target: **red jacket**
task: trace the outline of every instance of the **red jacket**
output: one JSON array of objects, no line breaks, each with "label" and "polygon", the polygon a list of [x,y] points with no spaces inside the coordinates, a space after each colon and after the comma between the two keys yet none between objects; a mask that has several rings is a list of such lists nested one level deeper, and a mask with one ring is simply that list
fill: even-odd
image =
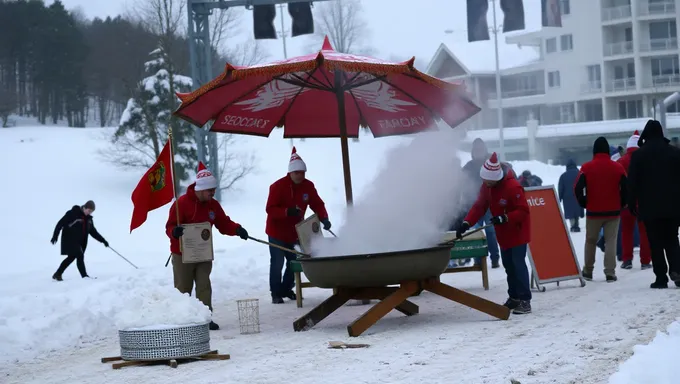
[{"label": "red jacket", "polygon": [[628,172],[628,169],[630,165],[632,154],[634,151],[638,149],[639,148],[633,147],[626,149],[626,152],[617,162],[623,166],[625,171]]},{"label": "red jacket", "polygon": [[[270,187],[268,199],[266,205],[267,218],[265,231],[267,235],[278,240],[289,243],[295,243],[299,240],[295,229],[295,225],[303,220],[308,205],[321,220],[329,218],[324,202],[319,196],[317,191],[313,183],[306,179],[301,183],[296,185],[292,181],[290,177],[287,175],[273,183]],[[287,216],[287,209],[292,207],[297,207],[302,211],[302,215],[298,217],[291,217]]]},{"label": "red jacket", "polygon": [[180,224],[188,224],[205,222],[209,222],[217,228],[221,234],[233,236],[236,235],[236,231],[240,226],[240,224],[233,222],[225,213],[220,204],[217,200],[213,199],[207,202],[200,202],[195,194],[195,183],[189,186],[185,194],[178,198],[177,204],[173,203],[170,208],[168,220],[166,224],[166,233],[170,240],[172,253],[181,255],[179,241],[172,236],[172,231],[177,225],[176,205],[179,205],[179,216]]},{"label": "red jacket", "polygon": [[529,207],[524,193],[524,189],[515,178],[513,174],[504,168],[505,176],[495,187],[487,187],[484,183],[480,189],[478,198],[464,220],[471,224],[477,223],[489,209],[492,216],[507,215],[508,222],[495,227],[498,243],[502,249],[507,249],[530,243],[530,218]]},{"label": "red jacket", "polygon": [[582,207],[586,209],[586,217],[610,218],[619,216],[622,208],[626,206],[626,195],[627,191],[626,182],[626,171],[620,163],[611,160],[609,154],[599,153],[594,155],[592,160],[583,164],[580,170],[574,189],[577,200]]}]

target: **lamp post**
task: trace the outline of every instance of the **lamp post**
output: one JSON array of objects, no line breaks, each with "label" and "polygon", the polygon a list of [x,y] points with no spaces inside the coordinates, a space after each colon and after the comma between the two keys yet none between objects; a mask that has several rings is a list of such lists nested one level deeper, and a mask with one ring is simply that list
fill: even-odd
[{"label": "lamp post", "polygon": [[[287,53],[287,49],[286,40],[287,32],[285,28],[284,19],[284,5],[282,4],[278,4],[281,27],[281,31],[277,33],[281,38],[282,40],[284,59],[288,59]],[[293,138],[289,139],[289,141],[292,149],[293,146],[294,148],[294,140]]]}]

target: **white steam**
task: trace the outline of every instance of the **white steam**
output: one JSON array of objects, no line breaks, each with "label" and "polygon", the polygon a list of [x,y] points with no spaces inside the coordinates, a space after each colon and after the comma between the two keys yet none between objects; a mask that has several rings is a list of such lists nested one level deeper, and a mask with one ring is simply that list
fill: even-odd
[{"label": "white steam", "polygon": [[465,207],[463,200],[469,201],[467,177],[463,174],[457,148],[461,136],[449,128],[438,131],[417,134],[409,144],[391,149],[386,155],[383,166],[369,188],[346,214],[346,222],[337,233],[338,239],[320,239],[312,243],[312,255],[317,256],[331,256],[364,254],[426,248],[435,246],[442,241],[443,234]]}]

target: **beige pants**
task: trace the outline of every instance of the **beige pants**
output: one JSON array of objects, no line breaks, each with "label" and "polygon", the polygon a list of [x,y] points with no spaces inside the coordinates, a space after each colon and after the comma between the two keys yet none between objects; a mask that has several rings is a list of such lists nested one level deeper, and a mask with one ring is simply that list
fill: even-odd
[{"label": "beige pants", "polygon": [[604,272],[605,276],[615,276],[616,260],[616,250],[619,222],[620,218],[598,218],[586,217],[586,231],[584,253],[584,262],[583,273],[592,274],[596,257],[597,242],[599,238],[600,229],[604,228],[605,253],[604,256]]},{"label": "beige pants", "polygon": [[186,264],[182,263],[182,256],[173,253],[172,258],[174,285],[176,289],[183,293],[187,293],[191,295],[194,284],[196,285],[195,294],[196,298],[212,310],[211,298],[212,292],[210,277],[212,266],[212,262],[189,263]]}]

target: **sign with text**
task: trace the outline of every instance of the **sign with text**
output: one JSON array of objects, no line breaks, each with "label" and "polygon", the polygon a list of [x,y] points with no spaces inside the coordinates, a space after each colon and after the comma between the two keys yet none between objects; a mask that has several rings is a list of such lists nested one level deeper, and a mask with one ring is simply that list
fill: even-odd
[{"label": "sign with text", "polygon": [[545,186],[525,188],[525,193],[531,216],[531,240],[529,244],[529,257],[533,272],[533,280],[540,291],[546,291],[540,284],[555,282],[559,285],[559,281],[578,279],[581,281],[581,286],[585,286],[585,281],[581,275],[581,269],[575,252],[555,189],[551,186]]}]

